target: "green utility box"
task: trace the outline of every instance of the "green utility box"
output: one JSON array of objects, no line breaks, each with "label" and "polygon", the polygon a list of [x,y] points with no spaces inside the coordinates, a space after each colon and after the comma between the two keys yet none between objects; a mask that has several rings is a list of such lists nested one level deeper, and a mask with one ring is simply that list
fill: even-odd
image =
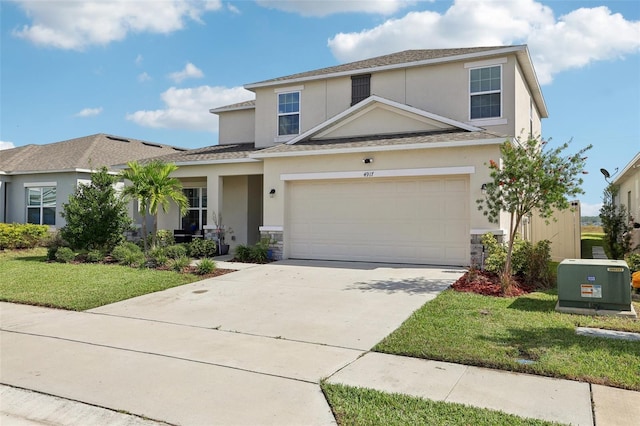
[{"label": "green utility box", "polygon": [[558,300],[557,310],[563,310],[560,308],[580,308],[596,310],[621,311],[634,311],[631,302],[631,287],[630,273],[627,263],[621,260],[593,259],[566,259],[559,264],[557,271],[557,278]]}]

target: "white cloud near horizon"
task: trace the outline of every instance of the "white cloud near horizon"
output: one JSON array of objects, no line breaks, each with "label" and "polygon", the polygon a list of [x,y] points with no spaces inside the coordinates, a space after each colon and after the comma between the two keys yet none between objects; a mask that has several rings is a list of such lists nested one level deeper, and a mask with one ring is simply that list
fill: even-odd
[{"label": "white cloud near horizon", "polygon": [[183,70],[169,74],[169,78],[173,80],[174,82],[179,83],[186,79],[191,78],[201,78],[205,75],[201,70],[191,63],[190,62],[185,65],[185,67]]},{"label": "white cloud near horizon", "polygon": [[581,216],[599,216],[600,212],[600,208],[601,209],[603,204],[601,203],[593,204],[581,202],[580,205],[580,212]]},{"label": "white cloud near horizon", "polygon": [[99,108],[85,108],[80,111],[73,116],[77,117],[87,117],[96,116],[103,112],[103,108],[101,107],[97,107]]},{"label": "white cloud near horizon", "polygon": [[32,24],[13,30],[12,34],[38,45],[71,50],[82,50],[92,45],[104,45],[125,39],[129,33],[152,33],[167,34],[184,28],[186,20],[201,22],[200,17],[206,12],[218,10],[222,7],[221,0],[194,0],[190,1],[172,0],[157,1],[145,0],[78,1],[61,0],[49,1],[14,0],[26,13]]},{"label": "white cloud near horizon", "polygon": [[218,117],[210,113],[209,109],[254,99],[254,94],[241,87],[214,87],[205,85],[200,87],[179,89],[174,87],[170,88],[160,96],[166,108],[155,110],[141,110],[127,115],[125,119],[146,127],[179,129],[214,132],[218,132]]},{"label": "white cloud near horizon", "polygon": [[554,75],[565,70],[582,67],[596,61],[617,59],[625,55],[640,52],[640,21],[628,21],[620,14],[611,12],[606,6],[577,9],[556,19],[551,8],[533,0],[514,0],[502,2],[467,0],[457,0],[443,13],[428,11],[411,12],[401,18],[388,20],[378,26],[358,32],[340,33],[328,40],[328,45],[335,57],[342,62],[349,62],[409,49],[444,48],[528,44],[540,84],[550,84]]},{"label": "white cloud near horizon", "polygon": [[416,1],[408,0],[300,0],[257,0],[256,3],[265,8],[278,10],[286,12],[295,13],[307,17],[322,17],[334,14],[343,13],[362,13],[386,15],[390,15],[405,7],[416,3]]},{"label": "white cloud near horizon", "polygon": [[3,150],[15,148],[15,147],[14,143],[6,141],[0,141],[0,150]]}]

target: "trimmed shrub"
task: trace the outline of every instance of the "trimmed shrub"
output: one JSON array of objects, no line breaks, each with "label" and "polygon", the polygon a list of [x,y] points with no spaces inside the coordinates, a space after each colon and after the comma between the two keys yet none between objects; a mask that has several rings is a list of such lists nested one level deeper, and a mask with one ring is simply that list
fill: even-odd
[{"label": "trimmed shrub", "polygon": [[75,253],[68,247],[59,247],[55,254],[55,258],[57,262],[64,263],[68,263],[74,260],[75,256]]},{"label": "trimmed shrub", "polygon": [[640,253],[633,253],[626,256],[625,260],[629,268],[631,275],[635,272],[640,271]]},{"label": "trimmed shrub", "polygon": [[263,241],[251,247],[250,251],[251,255],[251,261],[255,263],[265,263],[268,259],[268,244]]},{"label": "trimmed shrub", "polygon": [[49,232],[49,227],[46,225],[24,224],[12,224],[0,223],[0,249],[20,249],[33,248],[43,243]]},{"label": "trimmed shrub", "polygon": [[553,274],[548,267],[551,260],[550,249],[550,241],[546,240],[538,241],[535,245],[528,244],[525,254],[525,261],[524,270],[522,274],[527,284],[532,285],[536,287],[546,289],[555,286],[555,280]]},{"label": "trimmed shrub", "polygon": [[241,244],[235,247],[235,257],[238,261],[243,262],[250,262],[252,253],[251,252],[251,247],[244,245]]},{"label": "trimmed shrub", "polygon": [[169,258],[166,253],[166,249],[162,247],[156,247],[149,251],[148,255],[149,261],[153,267],[160,267],[166,265],[168,262]]},{"label": "trimmed shrub", "polygon": [[196,274],[200,275],[204,275],[212,273],[216,268],[216,264],[213,260],[206,257],[200,260],[196,268]]},{"label": "trimmed shrub", "polygon": [[199,238],[194,240],[188,244],[188,252],[191,257],[195,258],[214,257],[217,253],[217,246],[215,241]]},{"label": "trimmed shrub", "polygon": [[190,267],[191,259],[185,256],[182,256],[171,260],[169,263],[171,269],[177,272],[183,272],[186,268]]},{"label": "trimmed shrub", "polygon": [[172,230],[161,229],[157,231],[156,236],[156,247],[165,248],[169,246],[174,245],[175,243],[174,235]]},{"label": "trimmed shrub", "polygon": [[114,259],[120,264],[134,267],[143,265],[146,260],[144,254],[138,245],[134,243],[130,242],[125,242],[120,244],[114,248],[111,254]]},{"label": "trimmed shrub", "polygon": [[186,257],[187,255],[187,249],[184,245],[180,244],[175,244],[170,246],[169,246],[164,249],[165,251],[166,256],[170,259],[177,259],[181,257]]},{"label": "trimmed shrub", "polygon": [[92,263],[96,263],[100,262],[104,260],[105,254],[100,250],[92,250],[86,253],[86,261]]},{"label": "trimmed shrub", "polygon": [[492,233],[487,233],[482,236],[482,244],[484,245],[487,254],[485,258],[484,269],[490,272],[501,273],[504,269],[506,261],[506,247],[502,244],[500,244]]}]

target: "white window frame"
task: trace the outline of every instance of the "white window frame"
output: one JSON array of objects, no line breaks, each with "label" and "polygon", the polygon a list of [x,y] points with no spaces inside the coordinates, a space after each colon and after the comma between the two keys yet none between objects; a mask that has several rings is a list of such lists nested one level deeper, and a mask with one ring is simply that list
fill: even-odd
[{"label": "white window frame", "polygon": [[[276,94],[276,141],[286,141],[300,134],[302,127],[302,91],[305,86],[295,86],[297,87],[292,87],[276,89],[274,91]],[[279,113],[280,99],[280,95],[292,94],[293,93],[298,93],[298,112]],[[289,134],[280,134],[280,117],[289,115],[298,115],[298,132]]]},{"label": "white window frame", "polygon": [[[468,114],[470,122],[475,122],[502,119],[503,115],[504,102],[503,97],[503,92],[504,70],[502,65],[503,61],[495,61],[498,63],[490,63],[488,60],[487,63],[477,63],[477,66],[468,66],[469,64],[465,64],[465,67],[468,68],[468,80],[467,84],[468,94]],[[471,92],[471,75],[472,71],[487,68],[493,68],[498,66],[500,70],[500,90],[493,90],[477,92]],[[471,108],[471,100],[473,96],[479,96],[483,95],[496,94],[497,92],[500,96],[500,111],[499,116],[484,117],[472,118]]]},{"label": "white window frame", "polygon": [[[25,193],[25,223],[29,223],[29,209],[39,209],[39,225],[43,225],[44,211],[45,208],[54,208],[54,219],[53,224],[44,224],[50,226],[56,226],[58,212],[57,203],[57,197],[58,195],[56,182],[41,182],[37,183],[24,183]],[[56,195],[56,199],[54,203],[45,204],[43,192],[45,188],[51,188],[55,189]],[[29,190],[39,189],[40,193],[40,204],[37,206],[31,206],[29,203]]]},{"label": "white window frame", "polygon": [[[187,212],[192,211],[198,211],[199,219],[199,229],[204,229],[205,224],[206,220],[206,212],[203,216],[203,211],[207,211],[209,207],[203,207],[203,199],[207,194],[207,187],[198,187],[194,186],[192,187],[183,187],[183,191],[188,190],[197,189],[198,191],[199,202],[198,207],[193,207],[189,206],[187,209]],[[179,216],[179,222],[182,227],[182,222],[183,216]]]}]

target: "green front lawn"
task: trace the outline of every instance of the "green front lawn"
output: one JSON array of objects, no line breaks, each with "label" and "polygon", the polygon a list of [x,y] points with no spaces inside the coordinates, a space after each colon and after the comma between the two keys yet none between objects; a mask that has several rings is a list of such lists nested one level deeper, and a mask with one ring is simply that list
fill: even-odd
[{"label": "green front lawn", "polygon": [[[447,290],[415,312],[402,326],[374,347],[375,351],[421,358],[494,368],[584,381],[640,391],[640,342],[627,341],[579,336],[575,334],[575,326],[583,326],[635,332],[640,332],[640,321],[626,318],[597,317],[563,314],[553,311],[558,297],[554,292],[538,292],[516,298],[497,298]],[[635,302],[635,309],[640,313],[640,304]]]},{"label": "green front lawn", "polygon": [[15,302],[80,311],[193,282],[200,279],[193,275],[147,269],[137,269],[116,265],[92,264],[69,264],[45,262],[46,256],[46,249],[36,249],[32,250],[0,252],[0,301]]},{"label": "green front lawn", "polygon": [[331,406],[337,422],[340,426],[373,425],[397,426],[412,425],[432,425],[465,426],[469,425],[480,426],[509,425],[513,426],[528,425],[550,425],[555,423],[532,419],[526,419],[498,411],[478,408],[455,403],[449,403],[429,400],[398,394],[390,394],[368,389],[351,387],[323,382],[321,386],[324,393]]}]

